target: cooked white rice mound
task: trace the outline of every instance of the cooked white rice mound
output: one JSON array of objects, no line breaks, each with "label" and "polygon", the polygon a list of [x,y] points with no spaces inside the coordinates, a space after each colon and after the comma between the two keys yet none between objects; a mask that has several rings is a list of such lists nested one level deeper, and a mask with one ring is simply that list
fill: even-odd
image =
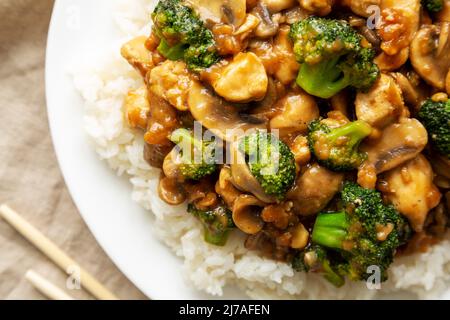
[{"label": "cooked white rice mound", "polygon": [[176,254],[184,259],[183,271],[187,281],[212,295],[221,296],[225,285],[237,285],[252,298],[261,299],[368,299],[379,297],[394,296],[408,292],[419,298],[436,298],[442,296],[450,283],[450,238],[431,248],[427,253],[404,257],[397,259],[390,269],[389,280],[381,285],[381,290],[369,290],[364,283],[348,283],[342,288],[336,289],[319,275],[294,272],[289,265],[260,257],[254,252],[247,251],[243,245],[244,236],[236,232],[230,238],[226,246],[222,248],[209,245],[203,241],[201,225],[192,217],[185,213],[185,206],[172,207],[159,200],[157,188],[160,171],[149,167],[143,158],[143,141],[142,134],[128,128],[124,120],[122,105],[124,97],[130,89],[139,87],[142,83],[141,77],[119,56],[120,44],[134,36],[148,33],[150,29],[148,22],[153,0],[116,0],[118,5],[115,19],[123,37],[111,51],[105,53],[106,58],[100,59],[91,66],[78,67],[74,77],[74,84],[85,100],[85,127],[94,144],[98,154],[118,175],[128,176],[132,186],[132,198],[156,216],[153,230]]}]

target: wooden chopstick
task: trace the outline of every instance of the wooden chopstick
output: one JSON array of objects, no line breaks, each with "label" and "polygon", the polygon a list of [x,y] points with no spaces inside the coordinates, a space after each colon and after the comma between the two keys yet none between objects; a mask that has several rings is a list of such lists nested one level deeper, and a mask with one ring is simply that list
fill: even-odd
[{"label": "wooden chopstick", "polygon": [[69,295],[65,292],[33,270],[28,270],[25,277],[35,288],[48,298],[52,300],[74,300],[74,298]]},{"label": "wooden chopstick", "polygon": [[90,274],[59,248],[50,240],[13,210],[6,205],[0,205],[0,216],[5,220],[30,242],[65,272],[70,275],[69,269],[75,266],[79,267],[79,273],[81,281],[81,285],[95,297],[102,300],[118,300],[118,298],[107,289]]}]

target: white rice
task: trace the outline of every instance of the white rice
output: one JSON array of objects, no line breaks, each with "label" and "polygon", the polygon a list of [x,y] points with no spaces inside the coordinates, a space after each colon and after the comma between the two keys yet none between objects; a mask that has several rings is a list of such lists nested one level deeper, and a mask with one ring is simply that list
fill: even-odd
[{"label": "white rice", "polygon": [[[184,258],[183,270],[186,280],[192,283],[195,287],[212,295],[221,296],[225,285],[237,285],[254,299],[369,299],[407,292],[414,294],[419,298],[438,298],[447,290],[450,280],[450,238],[431,248],[427,253],[404,257],[397,259],[390,269],[388,282],[382,284],[382,290],[369,290],[364,283],[348,283],[342,288],[336,289],[319,275],[294,272],[289,265],[260,257],[257,253],[248,251],[243,246],[244,236],[237,232],[233,233],[227,245],[222,248],[209,245],[203,241],[201,225],[195,219],[185,214],[185,206],[172,207],[159,200],[157,187],[160,171],[149,167],[143,158],[143,135],[128,128],[124,120],[122,105],[124,97],[130,89],[135,88],[142,84],[141,78],[119,55],[119,45],[112,52],[105,52],[105,58],[95,62],[92,66],[77,67],[73,82],[85,100],[85,127],[94,143],[99,156],[115,171],[120,175],[127,175],[132,185],[132,198],[155,215],[154,232],[179,256]],[[116,0],[118,4],[115,20],[123,36],[123,42],[132,37],[149,33],[149,14],[152,8],[153,0]]]}]

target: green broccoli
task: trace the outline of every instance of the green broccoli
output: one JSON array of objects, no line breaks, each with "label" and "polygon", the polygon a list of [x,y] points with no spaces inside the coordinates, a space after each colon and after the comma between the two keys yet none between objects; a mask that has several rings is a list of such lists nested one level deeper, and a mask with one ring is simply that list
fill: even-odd
[{"label": "green broccoli", "polygon": [[204,141],[198,140],[189,130],[181,128],[174,131],[170,137],[171,141],[177,144],[176,148],[177,148],[181,156],[178,160],[180,161],[179,168],[181,174],[185,179],[192,180],[199,180],[204,177],[213,174],[217,169],[215,158],[216,143],[213,141]]},{"label": "green broccoli", "polygon": [[429,98],[422,106],[419,112],[419,120],[423,123],[429,134],[429,136],[433,145],[437,151],[448,158],[450,158],[450,98],[445,102],[435,102]]},{"label": "green broccoli", "polygon": [[294,183],[296,175],[296,166],[294,156],[287,145],[278,139],[272,134],[262,131],[258,131],[242,138],[239,142],[239,150],[245,154],[249,168],[251,172],[261,185],[266,194],[274,196],[281,201],[284,197],[288,190]]},{"label": "green broccoli", "polygon": [[[391,206],[383,203],[380,193],[377,191],[363,188],[353,182],[346,182],[341,193],[341,200],[342,210],[338,212],[329,212],[318,214],[312,232],[311,239],[312,243],[322,247],[326,252],[325,259],[322,254],[321,262],[326,261],[328,265],[326,271],[327,276],[334,271],[334,276],[339,275],[343,281],[345,276],[355,281],[368,279],[371,274],[367,268],[371,266],[377,266],[380,270],[380,281],[387,281],[387,271],[392,261],[397,248],[405,243],[411,235],[411,229],[406,219]],[[333,283],[340,283],[333,278]]]},{"label": "green broccoli", "polygon": [[209,67],[218,61],[219,57],[216,49],[213,35],[211,31],[207,29],[202,21],[193,9],[183,4],[181,0],[160,0],[153,13],[152,17],[154,24],[154,32],[161,40],[158,50],[165,58],[172,60],[184,60],[189,68],[194,71],[198,71]]},{"label": "green broccoli", "polygon": [[436,13],[442,10],[444,6],[444,0],[422,0],[421,2],[423,7],[425,7],[428,11],[432,13]]},{"label": "green broccoli", "polygon": [[331,262],[327,252],[324,248],[318,245],[312,245],[312,246],[296,255],[294,257],[292,261],[292,266],[294,270],[301,272],[319,271],[328,281],[337,287],[341,287],[345,284],[345,280],[343,276],[339,273],[340,270],[334,266],[337,270],[333,270]]},{"label": "green broccoli", "polygon": [[320,119],[312,121],[309,125],[308,142],[312,153],[320,164],[334,171],[349,171],[357,168],[367,157],[366,153],[360,152],[359,147],[362,140],[372,132],[371,126],[360,120],[352,122],[340,127],[332,129]]},{"label": "green broccoli", "polygon": [[224,206],[220,205],[215,208],[211,210],[200,210],[196,208],[194,204],[188,204],[188,212],[197,218],[201,221],[204,227],[204,238],[206,242],[215,245],[219,246],[223,246],[226,244],[228,237],[230,231],[234,228],[234,224],[232,218],[231,211]]},{"label": "green broccoli", "polygon": [[330,98],[345,88],[350,86],[364,91],[370,88],[379,76],[380,72],[373,60],[376,51],[362,47],[361,42],[363,37],[359,34],[345,21],[322,18],[312,16],[308,18],[295,23],[291,26],[290,37],[294,44],[294,52],[298,61],[301,65],[297,80],[297,84],[307,92],[321,98]]}]

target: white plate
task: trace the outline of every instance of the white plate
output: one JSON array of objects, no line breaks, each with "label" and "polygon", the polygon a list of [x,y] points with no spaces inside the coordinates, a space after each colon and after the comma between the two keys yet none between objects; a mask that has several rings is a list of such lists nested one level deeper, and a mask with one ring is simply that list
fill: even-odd
[{"label": "white plate", "polygon": [[[52,136],[59,163],[67,185],[74,200],[81,214],[99,243],[122,272],[146,295],[154,299],[211,299],[212,297],[194,289],[182,277],[182,261],[174,255],[172,251],[158,241],[150,232],[151,214],[143,209],[131,200],[131,186],[127,180],[116,177],[106,164],[99,160],[83,128],[83,101],[76,91],[68,71],[69,62],[93,58],[100,48],[108,48],[119,38],[112,18],[113,0],[56,0],[47,44],[46,77],[47,107]],[[229,287],[222,298],[231,299],[245,298],[242,292]],[[395,298],[404,298],[409,297],[401,294]],[[450,293],[442,298],[450,299]]]},{"label": "white plate", "polygon": [[[165,246],[152,236],[150,231],[151,214],[140,207],[131,200],[131,186],[127,180],[116,177],[106,164],[99,160],[83,129],[83,102],[75,90],[72,80],[67,71],[69,62],[74,60],[87,59],[95,52],[96,48],[109,47],[112,40],[117,39],[112,19],[112,5],[114,1],[106,0],[58,0],[55,5],[48,38],[46,64],[46,87],[48,112],[51,132],[59,163],[67,185],[79,211],[97,240],[109,256],[125,275],[145,294],[154,299],[207,299],[212,297],[193,289],[183,278],[181,270],[182,262]],[[227,290],[224,298],[244,297],[233,290]]]}]

